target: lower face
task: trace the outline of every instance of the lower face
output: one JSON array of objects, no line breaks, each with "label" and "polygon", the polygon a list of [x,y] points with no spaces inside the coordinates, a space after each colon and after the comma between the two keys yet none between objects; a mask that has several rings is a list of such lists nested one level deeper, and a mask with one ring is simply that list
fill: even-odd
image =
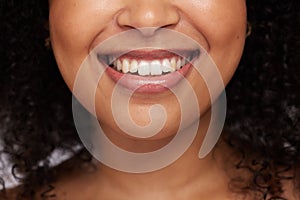
[{"label": "lower face", "polygon": [[[183,34],[195,41],[208,53],[216,65],[221,75],[224,86],[228,83],[237,68],[244,47],[246,26],[246,6],[244,0],[156,0],[152,1],[146,0],[63,0],[49,0],[50,10],[49,9],[50,30],[52,46],[58,66],[67,85],[72,91],[77,72],[85,59],[94,48],[109,38],[126,31],[137,30],[139,34],[145,38],[151,38],[163,28]],[[170,53],[170,49],[151,50],[141,47],[138,51],[129,45],[124,50],[129,53],[125,53],[120,57],[114,57],[118,49],[118,45],[113,52],[106,52],[103,57],[116,59],[110,63],[107,63],[106,71],[99,82],[95,98],[96,113],[100,123],[113,138],[130,137],[119,128],[114,119],[111,108],[112,94],[117,82],[124,74],[128,75],[127,83],[122,85],[126,91],[136,86],[135,82],[143,80],[149,84],[139,84],[140,88],[131,96],[128,107],[132,120],[141,127],[150,123],[149,110],[153,104],[161,104],[165,109],[167,118],[161,131],[156,135],[145,140],[162,140],[171,137],[176,133],[180,123],[181,115],[180,101],[170,90],[155,84],[155,80],[164,81],[172,80],[175,73],[181,73],[190,84],[197,97],[199,109],[202,117],[208,111],[211,105],[210,96],[206,85],[203,79],[196,69],[189,65],[184,58],[196,59],[197,55],[195,49],[189,49],[182,45],[177,46],[176,52],[185,52],[181,55]],[[180,80],[174,83],[168,83],[167,87],[181,84]],[[150,31],[143,31],[145,27],[155,27]],[[176,41],[170,42],[176,44]]]}]

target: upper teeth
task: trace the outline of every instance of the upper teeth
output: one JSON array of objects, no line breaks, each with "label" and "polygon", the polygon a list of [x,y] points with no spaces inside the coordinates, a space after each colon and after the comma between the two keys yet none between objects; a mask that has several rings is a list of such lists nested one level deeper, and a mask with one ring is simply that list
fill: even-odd
[{"label": "upper teeth", "polygon": [[114,68],[119,71],[125,73],[137,73],[137,74],[142,76],[153,75],[162,75],[162,73],[174,72],[174,71],[178,70],[189,62],[190,58],[186,59],[177,57],[172,57],[174,58],[167,59],[167,58],[160,60],[146,60],[124,59],[109,59],[109,64],[113,63]]}]

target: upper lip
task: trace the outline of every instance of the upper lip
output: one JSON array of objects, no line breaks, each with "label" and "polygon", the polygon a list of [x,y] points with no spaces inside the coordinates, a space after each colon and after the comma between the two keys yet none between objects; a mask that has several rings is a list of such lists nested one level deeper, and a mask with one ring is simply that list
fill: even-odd
[{"label": "upper lip", "polygon": [[[90,52],[103,55],[112,55],[116,57],[119,57],[124,54],[135,50],[141,52],[149,52],[159,49],[165,50],[169,52],[173,52],[178,55],[182,55],[183,52],[193,51],[197,49],[201,49],[201,45],[187,35],[174,30],[166,29],[159,29],[153,36],[149,37],[144,36],[139,30],[135,30],[125,31],[114,35],[104,40],[100,40],[95,39],[90,48]],[[143,29],[153,29],[149,28],[140,28]]]}]

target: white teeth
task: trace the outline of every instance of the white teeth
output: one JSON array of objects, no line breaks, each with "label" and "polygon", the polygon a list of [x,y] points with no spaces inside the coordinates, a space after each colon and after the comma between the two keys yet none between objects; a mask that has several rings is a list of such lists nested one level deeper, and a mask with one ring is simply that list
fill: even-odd
[{"label": "white teeth", "polygon": [[120,71],[122,70],[122,64],[120,60],[117,60],[117,70]]},{"label": "white teeth", "polygon": [[169,59],[164,59],[162,63],[162,71],[166,73],[171,71],[171,65]]},{"label": "white teeth", "polygon": [[176,69],[176,64],[177,66],[176,59],[174,58],[172,58],[170,64],[171,62],[171,72],[174,72]]},{"label": "white teeth", "polygon": [[176,70],[179,70],[180,69],[182,65],[181,66],[181,61],[182,60],[178,59],[176,65]]},{"label": "white teeth", "polygon": [[185,66],[187,63],[185,59],[183,59],[185,58],[181,59],[181,66]]},{"label": "white teeth", "polygon": [[138,70],[138,62],[135,60],[134,59],[131,63],[130,70],[131,73],[136,73]]},{"label": "white teeth", "polygon": [[116,70],[126,74],[127,73],[136,73],[141,76],[153,75],[153,76],[157,75],[161,75],[165,73],[173,72],[182,68],[182,66],[187,65],[185,64],[189,61],[183,58],[179,58],[173,57],[174,58],[159,60],[154,60],[150,61],[146,60],[140,60],[140,61],[133,59],[122,59],[108,58],[108,62],[113,64]]},{"label": "white teeth", "polygon": [[124,59],[122,65],[122,72],[124,73],[128,73],[129,71],[129,69],[130,65],[128,60],[126,59]]},{"label": "white teeth", "polygon": [[152,61],[150,65],[151,76],[152,75],[161,75],[162,73],[161,64],[159,60],[154,60],[156,61]]},{"label": "white teeth", "polygon": [[142,61],[139,63],[138,74],[142,76],[149,75],[150,73],[150,63],[146,61]]}]

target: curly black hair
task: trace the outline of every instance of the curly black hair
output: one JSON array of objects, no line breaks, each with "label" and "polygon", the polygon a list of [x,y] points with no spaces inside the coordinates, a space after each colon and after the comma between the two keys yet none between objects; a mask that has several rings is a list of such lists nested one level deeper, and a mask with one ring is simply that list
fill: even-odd
[{"label": "curly black hair", "polygon": [[[231,189],[242,192],[259,192],[255,199],[282,199],[283,187],[281,183],[285,180],[294,181],[296,190],[300,189],[299,185],[300,145],[300,83],[299,79],[300,71],[300,2],[296,0],[247,0],[248,19],[252,27],[252,34],[247,39],[243,56],[239,67],[232,80],[227,87],[228,112],[225,127],[224,141],[239,155],[239,161],[233,165],[236,173],[232,174]],[[0,137],[3,143],[0,153],[0,157],[8,154],[10,161],[14,164],[11,170],[15,178],[22,180],[22,189],[19,195],[20,200],[24,196],[34,196],[35,186],[50,184],[53,178],[49,164],[49,155],[56,149],[71,151],[75,145],[82,145],[76,133],[72,119],[71,106],[71,94],[64,83],[56,65],[53,53],[45,48],[45,40],[48,36],[47,24],[48,18],[48,1],[42,0],[33,0],[11,1],[0,0],[0,45],[0,77]],[[5,193],[5,182],[0,178],[1,191]],[[239,171],[248,171],[249,176],[243,177]]]}]

